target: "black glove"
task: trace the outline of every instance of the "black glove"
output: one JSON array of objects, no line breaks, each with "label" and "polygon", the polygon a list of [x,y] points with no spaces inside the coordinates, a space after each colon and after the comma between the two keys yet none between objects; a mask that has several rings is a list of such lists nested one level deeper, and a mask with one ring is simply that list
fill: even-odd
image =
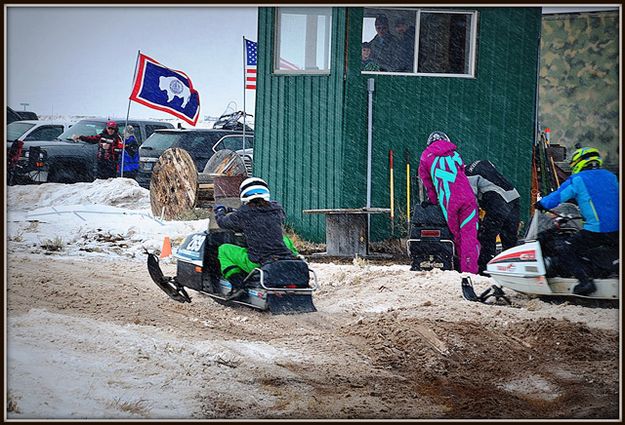
[{"label": "black glove", "polygon": [[427,199],[425,200],[423,200],[420,205],[421,205],[422,208],[426,208],[431,205],[435,205],[433,204]]},{"label": "black glove", "polygon": [[533,205],[536,210],[543,211],[543,212],[548,210],[539,202],[541,201],[538,201],[533,204],[535,205]]},{"label": "black glove", "polygon": [[222,205],[216,205],[213,210],[216,216],[217,215],[225,215],[227,212],[227,207],[226,207]]},{"label": "black glove", "polygon": [[214,213],[217,215],[225,215],[234,211],[236,211],[236,209],[229,207],[221,205],[216,205],[214,209]]}]

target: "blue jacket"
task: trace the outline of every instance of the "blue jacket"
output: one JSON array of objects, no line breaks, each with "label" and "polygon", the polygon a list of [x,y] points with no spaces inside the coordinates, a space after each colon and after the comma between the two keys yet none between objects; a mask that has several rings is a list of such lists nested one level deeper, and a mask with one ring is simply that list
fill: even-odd
[{"label": "blue jacket", "polygon": [[[123,172],[130,172],[135,171],[139,169],[139,146],[133,134],[125,141],[125,146],[123,160]],[[120,156],[118,170],[121,165],[122,160]]]},{"label": "blue jacket", "polygon": [[617,179],[614,174],[604,169],[590,169],[572,175],[555,191],[540,200],[540,204],[547,209],[551,209],[562,203],[572,199],[576,200],[584,220],[583,229],[593,232],[614,232],[619,230],[619,192]]}]

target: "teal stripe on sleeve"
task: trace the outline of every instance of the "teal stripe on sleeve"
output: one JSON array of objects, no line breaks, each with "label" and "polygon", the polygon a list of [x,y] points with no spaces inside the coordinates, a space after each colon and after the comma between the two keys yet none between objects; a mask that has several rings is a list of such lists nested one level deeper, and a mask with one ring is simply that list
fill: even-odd
[{"label": "teal stripe on sleeve", "polygon": [[464,227],[476,214],[476,210],[474,209],[465,220],[461,223],[460,228]]}]

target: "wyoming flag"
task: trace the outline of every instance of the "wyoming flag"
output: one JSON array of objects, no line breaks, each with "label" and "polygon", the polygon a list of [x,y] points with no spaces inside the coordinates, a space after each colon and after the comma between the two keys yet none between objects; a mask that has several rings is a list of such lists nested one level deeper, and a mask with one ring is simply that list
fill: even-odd
[{"label": "wyoming flag", "polygon": [[168,68],[140,52],[135,80],[130,99],[150,108],[169,113],[183,120],[193,126],[197,123],[199,116],[199,94],[193,87],[191,80],[184,72]]}]

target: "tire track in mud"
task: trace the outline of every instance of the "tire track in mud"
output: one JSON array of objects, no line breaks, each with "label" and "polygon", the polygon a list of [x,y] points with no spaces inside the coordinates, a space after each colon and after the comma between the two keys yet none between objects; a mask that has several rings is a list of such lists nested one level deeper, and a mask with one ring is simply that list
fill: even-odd
[{"label": "tire track in mud", "polygon": [[[253,310],[218,305],[209,297],[193,292],[191,305],[172,302],[150,282],[143,264],[131,261],[119,262],[76,259],[56,261],[50,257],[30,257],[21,255],[8,258],[8,314],[23,314],[36,307],[72,316],[164,329],[184,341],[221,340],[259,342],[297,354],[294,358],[270,364],[230,364],[223,366],[237,383],[257,390],[254,394],[234,398],[212,385],[208,375],[198,393],[203,407],[199,415],[206,418],[354,419],[447,418],[619,418],[619,330],[592,328],[585,323],[542,317],[530,320],[519,314],[518,320],[493,320],[501,311],[484,309],[479,322],[451,316],[458,310],[472,307],[452,300],[435,308],[438,314],[427,318],[415,315],[415,306],[420,306],[427,299],[410,299],[392,311],[352,313],[349,309],[295,316],[273,316]],[[319,291],[320,305],[336,304],[354,285],[353,294],[367,296],[362,282],[357,285],[347,279],[340,291]],[[173,274],[174,265],[163,264],[166,273]]]}]

